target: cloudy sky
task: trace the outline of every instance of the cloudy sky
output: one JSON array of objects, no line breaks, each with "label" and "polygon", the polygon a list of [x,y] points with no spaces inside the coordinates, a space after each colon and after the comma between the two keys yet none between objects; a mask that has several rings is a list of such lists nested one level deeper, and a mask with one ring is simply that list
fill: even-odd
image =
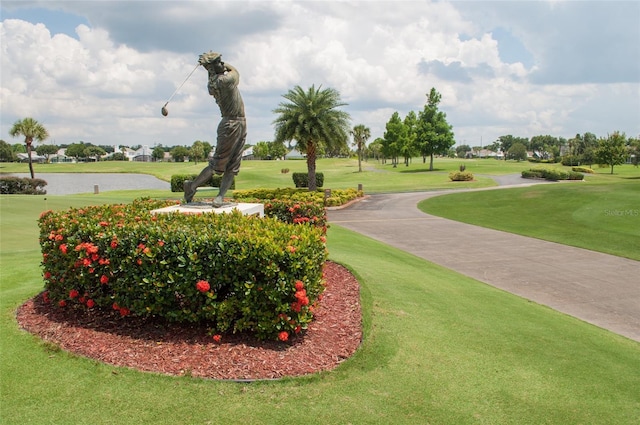
[{"label": "cloudy sky", "polygon": [[383,135],[385,125],[395,110],[403,117],[410,111],[421,111],[431,86],[442,94],[441,108],[453,126],[457,144],[487,145],[502,135],[529,137],[542,134],[571,138],[577,133],[591,132],[601,137],[618,130],[637,138],[640,134],[640,1],[295,1],[1,1],[0,41],[2,50],[0,67],[0,138],[10,143],[22,142],[7,134],[15,120],[30,116],[43,123],[50,133],[50,143],[65,144],[83,141],[101,145],[191,145],[196,139],[214,143],[219,111],[206,89],[206,71],[200,66],[170,102],[168,118],[160,114],[161,107],[194,68],[201,53],[211,50],[222,53],[224,60],[239,69],[249,129],[247,143],[273,140],[273,110],[283,100],[282,95],[297,85],[330,87],[339,91],[354,124],[363,124],[371,128],[371,141]]}]

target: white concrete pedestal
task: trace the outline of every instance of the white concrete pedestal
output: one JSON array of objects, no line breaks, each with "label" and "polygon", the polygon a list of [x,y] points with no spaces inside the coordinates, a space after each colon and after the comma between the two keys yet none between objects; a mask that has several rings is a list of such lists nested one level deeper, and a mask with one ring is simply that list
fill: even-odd
[{"label": "white concrete pedestal", "polygon": [[244,215],[257,215],[260,217],[264,217],[264,205],[256,203],[243,203],[231,204],[216,208],[209,204],[201,202],[191,202],[193,203],[179,205],[175,205],[154,210],[151,211],[152,214],[165,214],[174,212],[178,212],[186,214],[191,214],[214,213],[218,214],[223,213],[229,213],[235,210],[239,211]]}]

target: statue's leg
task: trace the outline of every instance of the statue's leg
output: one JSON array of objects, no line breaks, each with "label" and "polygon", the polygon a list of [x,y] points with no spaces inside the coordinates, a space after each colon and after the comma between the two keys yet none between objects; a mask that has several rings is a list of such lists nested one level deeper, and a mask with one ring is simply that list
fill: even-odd
[{"label": "statue's leg", "polygon": [[210,164],[202,170],[195,180],[191,181],[184,181],[184,197],[187,203],[191,202],[196,193],[197,188],[203,185],[210,180],[214,172],[213,168]]},{"label": "statue's leg", "polygon": [[224,196],[233,183],[234,175],[233,171],[228,170],[223,174],[220,185],[219,192],[213,203],[214,207],[219,207],[223,205],[224,201]]}]

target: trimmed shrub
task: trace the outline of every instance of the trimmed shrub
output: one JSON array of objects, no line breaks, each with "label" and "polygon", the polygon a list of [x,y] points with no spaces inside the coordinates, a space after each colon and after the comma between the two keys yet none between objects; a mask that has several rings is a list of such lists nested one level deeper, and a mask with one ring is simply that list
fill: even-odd
[{"label": "trimmed shrub", "polygon": [[281,171],[282,174],[286,174],[289,173],[290,169],[288,168],[282,168]]},{"label": "trimmed shrub", "polygon": [[584,174],[583,174],[580,172],[572,171],[568,173],[567,181],[568,180],[584,180]]},{"label": "trimmed shrub", "polygon": [[590,168],[582,166],[578,166],[576,167],[572,167],[572,171],[576,172],[585,173],[595,173],[593,172],[595,171]]},{"label": "trimmed shrub", "polygon": [[576,155],[566,155],[562,157],[561,162],[562,165],[567,166],[580,165],[582,159],[580,156]]},{"label": "trimmed shrub", "polygon": [[[308,187],[308,173],[294,172],[296,173],[292,173],[292,178],[294,182],[296,188]],[[316,172],[316,184],[318,188],[323,187],[324,183],[324,175],[320,172]]]},{"label": "trimmed shrub", "polygon": [[[352,189],[339,189],[331,190],[331,197],[324,199],[324,190],[320,190],[313,192],[303,189],[286,188],[282,189],[264,189],[242,190],[234,191],[233,195],[235,200],[239,202],[260,202],[265,203],[275,199],[279,201],[291,201],[289,207],[298,202],[313,202],[319,205],[332,206],[339,206],[363,196],[365,192]],[[268,215],[267,210],[264,213]]]},{"label": "trimmed shrub", "polygon": [[[171,192],[184,192],[184,181],[189,180],[195,180],[199,174],[181,174],[177,175],[172,175],[171,180]],[[220,187],[222,175],[215,175],[215,173],[207,183],[208,186],[213,187]],[[232,183],[230,189],[235,189],[235,177]]]},{"label": "trimmed shrub", "polygon": [[569,172],[561,169],[551,168],[544,168],[540,167],[522,171],[522,178],[540,178],[552,181],[565,180],[581,180],[585,177],[581,173]]},{"label": "trimmed shrub", "polygon": [[451,181],[471,181],[475,178],[471,172],[461,171],[456,171],[458,172],[453,172],[449,173],[449,177]]},{"label": "trimmed shrub", "polygon": [[44,188],[47,184],[46,180],[35,178],[35,179],[10,176],[5,177],[0,177],[0,194],[28,194],[35,195],[46,194],[46,190]]},{"label": "trimmed shrub", "polygon": [[323,230],[314,226],[284,223],[273,217],[259,218],[238,213],[187,215],[179,213],[152,215],[151,210],[169,205],[168,201],[135,200],[132,204],[95,206],[58,212],[46,211],[39,220],[45,287],[44,298],[63,308],[93,309],[113,309],[115,315],[126,316],[156,317],[178,322],[198,322],[207,324],[213,333],[226,332],[250,332],[260,339],[283,339],[306,328],[313,318],[313,308],[325,288],[321,270],[327,258],[326,241]]}]

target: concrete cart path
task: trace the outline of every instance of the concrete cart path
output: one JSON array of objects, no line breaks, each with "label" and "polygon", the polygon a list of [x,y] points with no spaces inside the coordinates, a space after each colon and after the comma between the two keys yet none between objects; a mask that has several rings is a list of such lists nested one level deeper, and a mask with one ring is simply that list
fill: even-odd
[{"label": "concrete cart path", "polygon": [[475,226],[425,214],[416,207],[419,201],[448,192],[428,192],[373,195],[344,209],[328,211],[329,221],[486,283],[640,342],[640,262],[587,250]]}]

